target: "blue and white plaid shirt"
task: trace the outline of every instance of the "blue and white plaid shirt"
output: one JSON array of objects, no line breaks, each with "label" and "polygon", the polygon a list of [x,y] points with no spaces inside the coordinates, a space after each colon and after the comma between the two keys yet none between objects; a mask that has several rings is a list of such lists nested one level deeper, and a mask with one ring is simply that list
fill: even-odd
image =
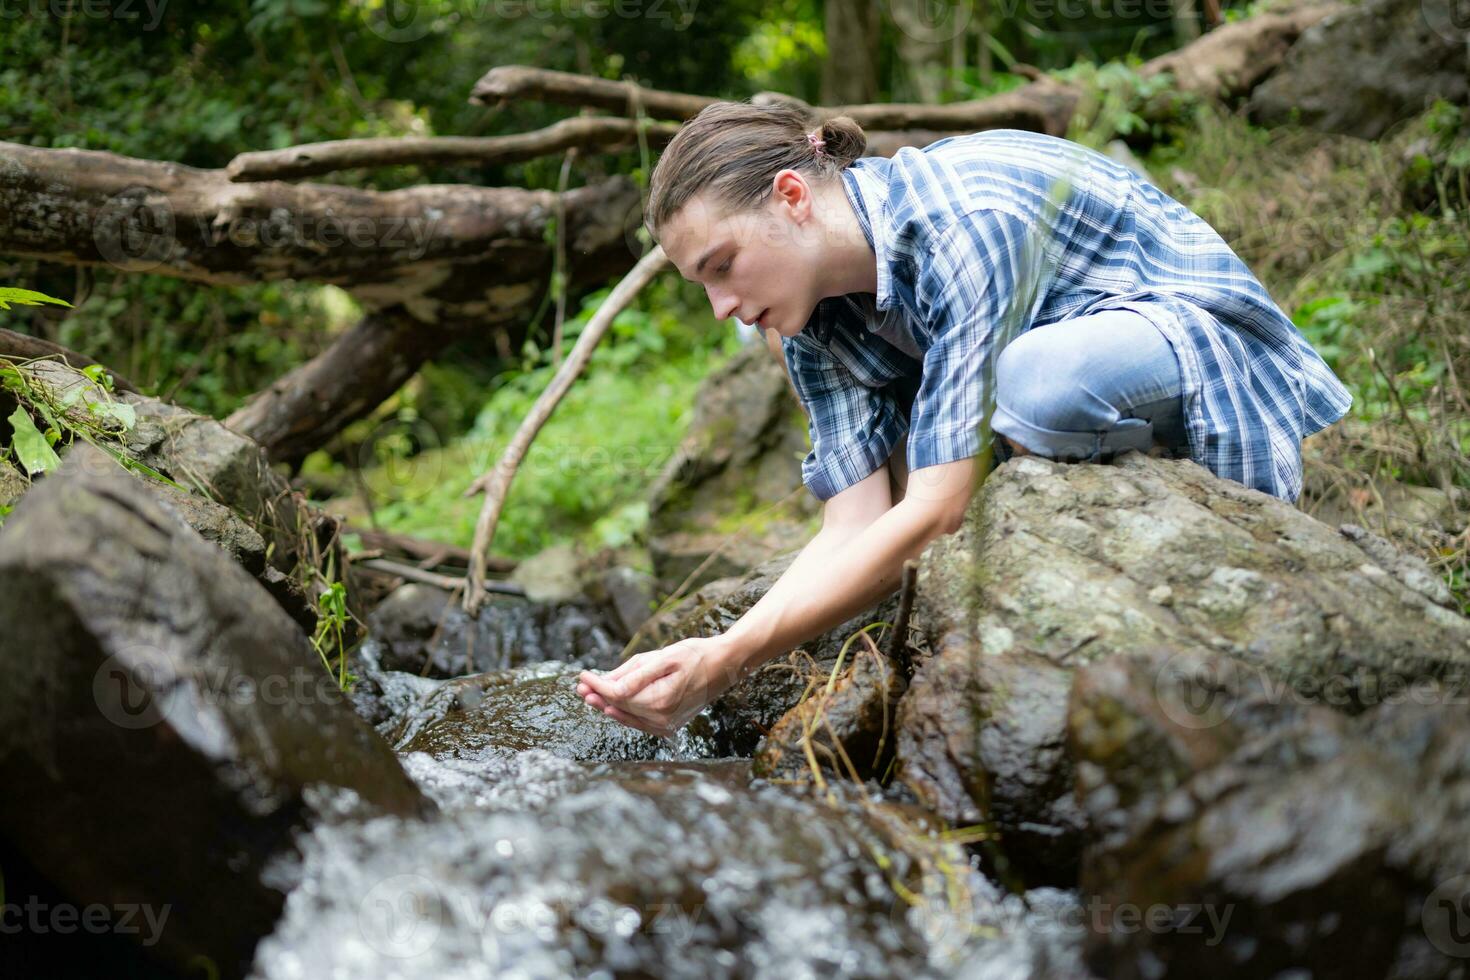
[{"label": "blue and white plaid shirt", "polygon": [[802,465],[804,483],[823,501],[878,470],[907,431],[910,470],[975,456],[980,450],[980,425],[993,408],[993,361],[1007,341],[1025,330],[1107,309],[1129,308],[1147,317],[1167,337],[1180,361],[1190,458],[1222,477],[1294,502],[1302,489],[1300,440],[1343,417],[1352,397],[1245,265],[1206,222],[1127,168],[1073,141],[1016,130],[997,130],[943,139],[922,149],[904,148],[891,158],[863,157],[842,172],[844,187],[877,259],[877,292],[822,299],[801,334],[783,340],[784,359],[809,418],[812,449]]}]

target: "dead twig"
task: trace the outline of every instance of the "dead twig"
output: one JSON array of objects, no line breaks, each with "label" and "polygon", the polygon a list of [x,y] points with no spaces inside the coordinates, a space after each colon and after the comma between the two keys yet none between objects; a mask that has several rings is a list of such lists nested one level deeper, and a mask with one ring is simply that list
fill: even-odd
[{"label": "dead twig", "polygon": [[617,314],[627,307],[646,284],[667,265],[668,261],[661,247],[654,247],[619,283],[586,325],[567,358],[521,424],[494,468],[474,481],[464,494],[469,496],[483,488],[486,497],[477,521],[471,552],[464,606],[467,613],[474,615],[483,601],[486,577],[486,559],[512,479],[529,446],[591,357],[593,351]]},{"label": "dead twig", "polygon": [[[366,571],[398,577],[404,580],[451,590],[462,588],[464,580],[457,577],[430,572],[416,567],[381,558],[373,558],[355,563],[355,567]],[[497,581],[484,581],[479,587],[483,593],[493,593],[525,597],[525,590],[519,585]]]}]

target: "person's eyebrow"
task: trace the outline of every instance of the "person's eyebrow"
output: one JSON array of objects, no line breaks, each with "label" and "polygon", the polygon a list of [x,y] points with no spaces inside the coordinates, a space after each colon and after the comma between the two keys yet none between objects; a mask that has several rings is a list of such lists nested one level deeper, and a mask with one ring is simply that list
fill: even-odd
[{"label": "person's eyebrow", "polygon": [[708,249],[698,261],[695,271],[696,275],[700,274],[703,270],[708,260],[725,247],[726,243],[722,242]]}]

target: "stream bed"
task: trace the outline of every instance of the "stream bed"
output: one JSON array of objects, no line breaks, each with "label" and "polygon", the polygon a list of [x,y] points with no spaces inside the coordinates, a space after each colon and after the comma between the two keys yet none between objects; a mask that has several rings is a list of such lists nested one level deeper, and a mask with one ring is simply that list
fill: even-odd
[{"label": "stream bed", "polygon": [[[435,681],[377,668],[378,641],[369,639],[362,650],[363,670],[398,709],[378,724],[398,744],[428,745],[432,750],[398,751],[407,773],[440,810],[430,818],[373,815],[346,790],[317,791],[310,799],[320,818],[301,840],[301,855],[270,869],[274,883],[289,893],[284,917],[257,950],[254,975],[262,980],[334,977],[536,978],[642,976],[675,977],[1079,977],[1087,974],[1078,957],[1083,925],[1075,893],[1046,887],[1013,896],[987,879],[961,845],[940,839],[918,808],[886,797],[875,785],[778,783],[751,777],[749,759],[708,757],[712,742],[692,723],[674,740],[659,740],[652,758],[591,761],[568,756],[607,749],[606,740],[584,733],[568,738],[564,717],[549,726],[547,747],[531,745],[526,727],[548,710],[512,694],[527,710],[501,740],[479,723],[441,731],[435,740],[424,735],[451,715],[444,692],[466,680]],[[576,668],[549,662],[516,669],[515,684],[569,689]],[[468,709],[482,721],[497,715],[489,697]],[[597,729],[608,721],[584,710],[581,728]]]}]

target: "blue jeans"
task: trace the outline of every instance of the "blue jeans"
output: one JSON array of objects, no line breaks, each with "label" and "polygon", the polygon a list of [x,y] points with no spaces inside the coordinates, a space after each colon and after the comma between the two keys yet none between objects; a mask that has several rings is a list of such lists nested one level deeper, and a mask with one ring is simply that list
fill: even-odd
[{"label": "blue jeans", "polygon": [[[1066,461],[1101,461],[1131,448],[1146,452],[1158,445],[1166,456],[1188,456],[1189,448],[1182,412],[1180,365],[1170,343],[1144,316],[1129,310],[1107,310],[1027,330],[1001,351],[995,365],[996,404],[991,429],[1038,455]],[[1012,455],[1003,439],[996,438],[996,453],[1003,461]]]}]

